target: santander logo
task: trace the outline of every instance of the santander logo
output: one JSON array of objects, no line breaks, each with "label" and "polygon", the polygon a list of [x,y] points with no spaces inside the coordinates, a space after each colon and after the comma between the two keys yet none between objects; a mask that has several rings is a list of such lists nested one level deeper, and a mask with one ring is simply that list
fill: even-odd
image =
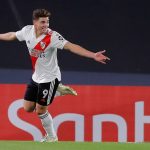
[{"label": "santander logo", "polygon": [[[118,114],[104,113],[102,114],[96,114],[91,116],[92,118],[92,123],[91,121],[92,127],[92,141],[97,142],[102,142],[103,132],[103,123],[106,122],[114,122],[117,127],[118,132],[116,133],[118,138],[118,142],[127,142],[128,140],[128,132],[129,126],[125,118]],[[25,121],[18,116],[18,110],[23,107],[23,103],[22,99],[18,99],[18,100],[13,101],[10,105],[8,109],[8,116],[10,123],[21,130],[25,131],[26,132],[31,135],[32,135],[34,141],[38,141],[42,138],[42,134],[39,128],[34,125]],[[55,129],[58,133],[58,129],[62,123],[69,121],[74,121],[75,125],[74,131],[75,141],[85,141],[85,118],[84,114],[74,113],[66,112],[68,113],[64,113],[58,114],[53,118],[54,122]],[[137,101],[139,102],[135,102],[135,112],[133,120],[134,120],[134,142],[143,142],[144,140],[144,125],[146,124],[150,124],[150,116],[148,116],[144,115],[144,101]]]}]

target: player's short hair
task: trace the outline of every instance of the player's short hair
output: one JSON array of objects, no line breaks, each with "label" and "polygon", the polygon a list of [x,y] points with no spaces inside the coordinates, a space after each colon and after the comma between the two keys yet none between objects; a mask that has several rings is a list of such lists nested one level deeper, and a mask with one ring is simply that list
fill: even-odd
[{"label": "player's short hair", "polygon": [[33,17],[32,15],[33,20],[36,20],[40,18],[41,17],[50,17],[51,15],[51,14],[48,10],[44,9],[35,9],[33,12]]}]

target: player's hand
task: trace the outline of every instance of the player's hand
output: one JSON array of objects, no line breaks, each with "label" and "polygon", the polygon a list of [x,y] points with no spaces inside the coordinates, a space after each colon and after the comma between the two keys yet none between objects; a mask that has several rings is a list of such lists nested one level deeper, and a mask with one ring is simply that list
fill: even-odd
[{"label": "player's hand", "polygon": [[105,50],[102,51],[98,51],[100,52],[95,53],[95,58],[94,56],[95,61],[101,62],[102,64],[106,64],[106,61],[109,61],[111,59],[103,54],[107,51]]}]

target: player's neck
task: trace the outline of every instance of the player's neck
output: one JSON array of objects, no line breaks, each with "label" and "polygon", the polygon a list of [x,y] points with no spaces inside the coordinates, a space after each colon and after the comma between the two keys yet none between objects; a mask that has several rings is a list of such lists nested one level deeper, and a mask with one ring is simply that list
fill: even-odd
[{"label": "player's neck", "polygon": [[37,38],[43,34],[44,33],[38,32],[40,31],[35,30],[35,34],[36,38]]}]

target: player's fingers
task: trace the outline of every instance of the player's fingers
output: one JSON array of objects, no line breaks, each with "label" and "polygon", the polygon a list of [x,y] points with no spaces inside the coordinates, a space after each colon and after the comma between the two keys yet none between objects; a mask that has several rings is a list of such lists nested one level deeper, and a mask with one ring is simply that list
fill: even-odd
[{"label": "player's fingers", "polygon": [[107,60],[112,60],[108,57],[106,57]]},{"label": "player's fingers", "polygon": [[98,56],[103,57],[104,60],[110,60],[110,58],[100,53],[95,56],[100,57]]},{"label": "player's fingers", "polygon": [[98,61],[102,63],[102,64],[106,64],[106,62],[104,61]]},{"label": "player's fingers", "polygon": [[105,50],[99,52],[102,54],[106,52],[106,50]]},{"label": "player's fingers", "polygon": [[[110,58],[106,56],[101,53],[99,53],[98,56],[103,55],[103,57],[106,57],[104,59],[110,60]],[[104,51],[105,51],[105,50],[104,49]],[[103,51],[103,53],[104,53],[104,52]]]},{"label": "player's fingers", "polygon": [[106,57],[105,58],[104,57],[102,61],[101,59],[102,63],[106,64],[107,60],[110,60],[110,58]]},{"label": "player's fingers", "polygon": [[106,50],[102,50],[104,51],[100,51],[94,54],[97,56],[98,56],[106,52]]}]

